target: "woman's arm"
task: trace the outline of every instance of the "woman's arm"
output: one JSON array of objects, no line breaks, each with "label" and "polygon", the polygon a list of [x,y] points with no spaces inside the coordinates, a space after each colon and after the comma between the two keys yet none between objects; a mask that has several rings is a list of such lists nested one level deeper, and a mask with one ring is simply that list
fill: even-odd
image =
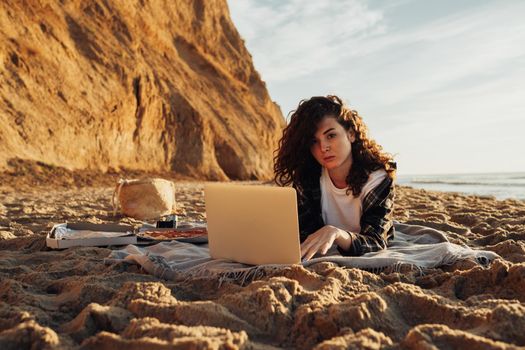
[{"label": "woman's arm", "polygon": [[363,201],[363,211],[360,224],[361,228],[360,233],[348,233],[352,238],[352,242],[348,249],[345,249],[338,244],[338,250],[343,255],[350,256],[359,256],[369,252],[376,251],[387,247],[387,242],[393,238],[394,232],[392,216],[394,199],[395,194],[393,180],[388,177],[367,194]]},{"label": "woman's arm", "polygon": [[321,197],[320,188],[313,187],[311,188],[304,188],[302,197],[298,192],[297,198],[298,210],[298,216],[300,235],[300,242],[304,242],[308,236],[324,226],[324,222],[321,215],[320,201]]},{"label": "woman's arm", "polygon": [[367,194],[363,201],[363,212],[360,223],[361,229],[359,233],[345,231],[339,228],[329,225],[325,225],[321,215],[320,202],[320,188],[317,201],[311,201],[316,198],[315,192],[309,192],[310,196],[306,196],[304,201],[299,206],[299,214],[301,246],[301,254],[307,261],[317,252],[324,254],[335,241],[341,254],[347,256],[356,256],[386,248],[388,240],[393,238],[394,233],[392,217],[394,194],[393,180],[388,177]]}]

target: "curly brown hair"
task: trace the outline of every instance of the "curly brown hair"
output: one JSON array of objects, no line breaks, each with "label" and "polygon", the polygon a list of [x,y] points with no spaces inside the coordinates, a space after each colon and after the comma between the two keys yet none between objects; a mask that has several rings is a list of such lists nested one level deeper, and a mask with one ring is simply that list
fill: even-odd
[{"label": "curly brown hair", "polygon": [[355,140],[352,144],[352,154],[353,164],[345,180],[349,188],[348,195],[351,190],[354,196],[358,196],[367,180],[370,173],[381,168],[386,170],[389,177],[394,179],[396,166],[391,155],[383,151],[381,146],[368,137],[368,129],[357,112],[347,107],[339,97],[332,95],[327,96],[317,96],[300,102],[296,110],[292,112],[290,121],[283,131],[283,135],[279,142],[279,148],[275,151],[274,162],[274,181],[281,186],[293,185],[301,195],[305,186],[318,182],[321,175],[321,166],[315,159],[310,151],[311,141],[314,137],[319,122],[326,116],[334,117],[347,131],[352,130],[355,135]]}]

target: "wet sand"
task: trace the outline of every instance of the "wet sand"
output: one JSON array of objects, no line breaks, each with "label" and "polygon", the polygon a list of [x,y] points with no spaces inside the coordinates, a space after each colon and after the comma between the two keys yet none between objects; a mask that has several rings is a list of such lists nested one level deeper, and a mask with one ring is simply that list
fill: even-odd
[{"label": "wet sand", "polygon": [[[271,349],[276,348],[321,349],[396,348],[419,349],[426,348],[501,349],[525,346],[525,202],[513,200],[498,201],[493,198],[431,192],[400,187],[397,193],[395,216],[398,221],[426,225],[445,231],[453,242],[493,251],[502,256],[486,268],[467,261],[424,272],[408,269],[400,272],[386,271],[378,274],[360,270],[340,268],[330,263],[320,263],[309,269],[294,266],[244,286],[202,278],[184,282],[166,281],[147,274],[136,266],[122,263],[106,265],[103,260],[111,253],[109,248],[75,248],[59,251],[48,250],[45,245],[45,235],[53,224],[69,221],[140,223],[132,219],[112,216],[111,197],[114,188],[104,183],[102,187],[38,186],[3,182],[0,192],[0,349],[36,348],[137,349]],[[204,219],[202,182],[177,181],[178,213],[185,219]]]}]

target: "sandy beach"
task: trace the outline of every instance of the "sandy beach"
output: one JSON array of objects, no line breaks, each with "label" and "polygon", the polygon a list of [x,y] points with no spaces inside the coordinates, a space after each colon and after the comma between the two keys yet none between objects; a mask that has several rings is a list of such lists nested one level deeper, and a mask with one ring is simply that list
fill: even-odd
[{"label": "sandy beach", "polygon": [[[413,178],[414,184],[496,189],[501,193],[524,198],[524,163],[514,150],[523,149],[522,70],[517,69],[523,45],[523,2],[480,4],[402,1],[390,2],[170,1],[166,0],[90,1],[72,0],[0,1],[0,309],[0,350],[41,349],[525,349],[525,201],[397,187],[394,218],[401,223],[428,226],[445,232],[451,242],[497,253],[501,257],[485,265],[465,260],[427,270],[405,265],[367,271],[326,262],[277,268],[241,283],[206,276],[167,280],[149,274],[143,266],[108,258],[122,247],[78,247],[55,251],[46,247],[46,235],[55,224],[79,222],[143,225],[141,221],[113,214],[112,197],[118,178],[161,177],[175,181],[178,217],[183,221],[206,220],[202,181],[245,181],[258,184],[274,177],[276,148],[283,147],[283,131],[310,95],[339,94],[341,101],[331,96],[330,109],[312,108],[311,125],[297,128],[297,144],[283,160],[299,160],[288,174],[311,167],[302,157],[311,155],[339,175],[348,172],[352,185],[359,172],[349,173],[353,163],[371,170],[387,164],[379,143],[395,155],[403,172],[498,172],[498,177]],[[327,117],[348,118],[323,132],[316,120],[336,122]],[[321,140],[316,134],[326,135],[325,155],[321,156]],[[160,265],[166,262],[157,255],[148,256]],[[338,129],[349,137],[332,139]],[[358,121],[361,112],[371,131]],[[362,162],[351,153],[370,158]],[[370,134],[383,137],[373,143]],[[516,172],[511,178],[499,172]]]},{"label": "sandy beach", "polygon": [[[103,263],[111,249],[87,247],[53,251],[45,247],[45,235],[53,224],[68,221],[140,223],[132,219],[112,216],[111,198],[113,178],[80,188],[68,184],[83,184],[84,180],[74,178],[45,187],[36,180],[6,180],[0,191],[0,349],[52,348],[112,349],[124,346],[128,349],[271,349],[275,348],[322,349],[370,349],[421,348],[506,349],[525,345],[525,202],[427,191],[401,187],[397,189],[395,216],[398,221],[426,225],[445,231],[452,242],[493,251],[502,256],[487,268],[465,261],[424,272],[410,269],[373,273],[357,269],[344,269],[330,263],[319,263],[308,269],[296,265],[245,285],[226,283],[219,285],[216,279],[202,278],[184,282],[162,280],[146,273],[135,265]],[[176,181],[179,214],[185,219],[204,219],[203,182]]]}]

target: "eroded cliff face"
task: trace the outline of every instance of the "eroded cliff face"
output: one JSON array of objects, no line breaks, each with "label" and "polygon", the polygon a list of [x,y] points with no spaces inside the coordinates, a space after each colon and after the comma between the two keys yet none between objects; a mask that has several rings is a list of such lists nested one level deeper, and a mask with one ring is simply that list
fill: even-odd
[{"label": "eroded cliff face", "polygon": [[225,0],[170,1],[166,0],[71,0],[28,1],[5,0],[0,4],[0,169],[8,167],[9,161],[16,158],[38,161],[74,169],[132,169],[174,172],[209,179],[264,179],[272,176],[272,157],[285,122],[280,109],[272,102],[245,46],[231,21]]}]

